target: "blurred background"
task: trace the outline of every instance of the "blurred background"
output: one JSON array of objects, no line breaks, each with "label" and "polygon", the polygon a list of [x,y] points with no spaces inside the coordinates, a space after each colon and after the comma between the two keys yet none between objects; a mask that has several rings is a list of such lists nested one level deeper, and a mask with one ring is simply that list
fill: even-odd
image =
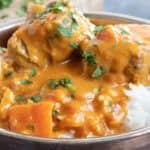
[{"label": "blurred background", "polygon": [[[149,19],[150,19],[150,15],[149,11],[150,7],[150,0],[109,0],[71,0],[73,4],[81,10],[84,11],[103,11],[121,13],[144,18]],[[51,0],[0,0],[0,20],[3,21],[1,20],[5,21],[9,19],[21,17],[26,15],[27,7],[28,3],[31,1],[39,4],[46,3],[49,1],[53,1]]]},{"label": "blurred background", "polygon": [[128,14],[134,16],[136,16],[144,18],[150,19],[150,10],[149,12],[150,6],[150,0],[102,0],[104,1],[103,10],[106,11],[115,12],[119,13]]}]

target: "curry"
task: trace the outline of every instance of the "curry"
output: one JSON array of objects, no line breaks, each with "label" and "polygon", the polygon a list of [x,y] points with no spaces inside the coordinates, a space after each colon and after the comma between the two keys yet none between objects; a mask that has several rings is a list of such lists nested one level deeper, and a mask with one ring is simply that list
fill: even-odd
[{"label": "curry", "polygon": [[92,23],[79,12],[73,8],[67,1],[57,1],[45,6],[30,4],[27,22],[17,30],[8,41],[7,48],[1,48],[0,70],[0,127],[11,131],[29,135],[53,138],[79,138],[111,135],[118,134],[125,132],[124,123],[126,117],[128,113],[127,107],[128,97],[124,94],[124,90],[129,88],[129,83],[149,85],[150,55],[150,37],[148,33],[150,30],[150,25],[101,25],[97,26]]}]

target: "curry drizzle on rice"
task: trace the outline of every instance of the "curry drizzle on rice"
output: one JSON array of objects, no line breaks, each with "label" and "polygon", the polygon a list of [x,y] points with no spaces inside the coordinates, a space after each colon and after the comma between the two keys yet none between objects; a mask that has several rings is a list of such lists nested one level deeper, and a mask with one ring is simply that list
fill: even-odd
[{"label": "curry drizzle on rice", "polygon": [[149,57],[150,37],[147,33],[150,29],[150,25],[107,25],[97,26],[92,23],[66,1],[57,1],[46,6],[30,4],[28,18],[27,22],[17,30],[8,41],[7,49],[3,48],[0,49],[0,96],[1,100],[0,105],[0,124],[1,128],[5,128],[12,131],[24,134],[43,137],[58,138],[66,137],[75,138],[102,136],[117,134],[124,132],[124,123],[128,113],[127,106],[128,98],[124,92],[128,87],[129,83],[149,85],[149,72],[150,68]]}]

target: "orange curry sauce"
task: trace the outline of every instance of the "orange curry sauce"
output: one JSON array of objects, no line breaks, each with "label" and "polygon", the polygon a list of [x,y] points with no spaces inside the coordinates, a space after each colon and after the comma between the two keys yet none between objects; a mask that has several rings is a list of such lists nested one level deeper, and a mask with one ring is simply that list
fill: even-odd
[{"label": "orange curry sauce", "polygon": [[71,7],[67,2],[64,1],[60,2],[55,2],[46,8],[43,6],[31,4],[29,8],[28,22],[17,30],[8,41],[7,50],[1,47],[0,64],[0,127],[19,133],[36,136],[54,138],[61,138],[65,137],[76,138],[103,136],[118,134],[124,131],[124,124],[127,113],[127,107],[128,97],[123,93],[129,83],[138,83],[149,84],[150,56],[149,50],[150,38],[146,32],[150,30],[150,25],[103,25],[97,27],[89,21],[82,15]]}]

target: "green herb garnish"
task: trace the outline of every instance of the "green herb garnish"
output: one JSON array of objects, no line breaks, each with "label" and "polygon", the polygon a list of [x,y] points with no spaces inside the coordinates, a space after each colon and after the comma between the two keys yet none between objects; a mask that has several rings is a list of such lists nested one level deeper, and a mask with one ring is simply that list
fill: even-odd
[{"label": "green herb garnish", "polygon": [[89,50],[85,51],[82,53],[82,58],[86,60],[87,61],[89,65],[95,65],[96,63],[96,55],[95,54],[91,54],[93,53]]},{"label": "green herb garnish", "polygon": [[94,30],[94,34],[98,34],[96,33],[101,32],[104,30],[105,30],[105,26],[103,25],[99,26],[96,26]]},{"label": "green herb garnish", "polygon": [[78,49],[79,48],[79,44],[75,42],[70,42],[70,46],[74,49]]},{"label": "green herb garnish", "polygon": [[62,2],[57,2],[53,3],[50,7],[50,11],[54,12],[55,13],[62,12],[66,6],[66,4]]},{"label": "green herb garnish", "polygon": [[64,78],[66,79],[62,79],[61,81],[61,85],[66,88],[67,88],[71,91],[73,92],[76,91],[76,88],[70,79]]},{"label": "green herb garnish", "polygon": [[48,86],[53,89],[57,88],[60,84],[59,80],[55,79],[52,79],[48,80]]},{"label": "green herb garnish", "polygon": [[69,18],[71,22],[70,21],[70,25],[69,28],[67,23],[67,26],[65,23],[64,25],[64,20],[67,20],[65,19],[63,20],[62,24],[58,26],[58,31],[62,36],[71,37],[73,35],[73,31],[77,29],[78,25],[78,23],[74,17],[72,12],[71,11],[68,15]]},{"label": "green herb garnish", "polygon": [[30,71],[29,75],[32,77],[36,76],[37,73],[35,68],[32,68]]},{"label": "green herb garnish", "polygon": [[32,81],[25,79],[24,79],[20,81],[21,84],[26,85],[32,84]]},{"label": "green herb garnish", "polygon": [[44,19],[47,15],[50,11],[51,12],[58,13],[63,11],[66,6],[66,4],[62,2],[55,2],[53,3],[49,6],[42,12],[37,15],[36,18],[40,19]]},{"label": "green herb garnish", "polygon": [[13,72],[14,71],[10,70],[6,72],[4,76],[7,78],[11,76],[12,76]]},{"label": "green herb garnish", "polygon": [[41,101],[41,96],[37,95],[36,96],[32,96],[31,99],[32,101],[37,103],[37,102]]},{"label": "green herb garnish", "polygon": [[15,99],[17,102],[21,102],[26,103],[27,101],[27,100],[24,96],[20,95],[17,95],[15,98]]},{"label": "green herb garnish", "polygon": [[121,32],[121,34],[129,35],[129,33],[126,29],[122,28],[119,28]]},{"label": "green herb garnish", "polygon": [[9,7],[12,2],[12,0],[0,0],[0,9],[6,8]]},{"label": "green herb garnish", "polygon": [[72,28],[68,28],[64,27],[61,25],[59,25],[58,30],[60,34],[67,37],[71,37],[73,33],[72,32]]},{"label": "green herb garnish", "polygon": [[108,71],[109,70],[105,67],[99,66],[101,67],[98,66],[94,71],[92,74],[92,78],[98,78],[102,76],[102,75]]},{"label": "green herb garnish", "polygon": [[75,91],[76,89],[76,88],[73,83],[71,79],[69,77],[65,77],[65,78],[59,80],[55,79],[52,79],[48,80],[48,86],[53,89],[58,88],[56,87],[61,86],[67,88],[71,91]]}]

